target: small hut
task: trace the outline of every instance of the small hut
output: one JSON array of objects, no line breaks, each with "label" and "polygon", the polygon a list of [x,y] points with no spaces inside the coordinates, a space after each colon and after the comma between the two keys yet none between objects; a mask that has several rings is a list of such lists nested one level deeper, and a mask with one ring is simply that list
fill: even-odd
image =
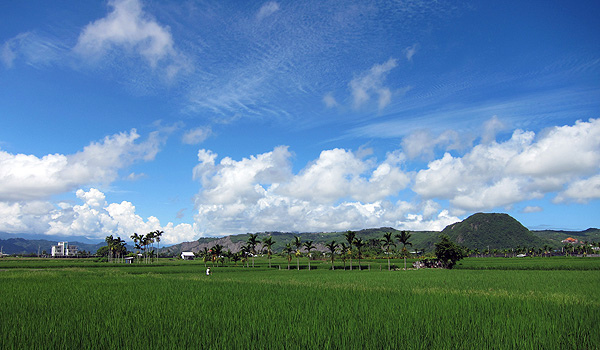
[{"label": "small hut", "polygon": [[181,254],[181,258],[184,260],[194,260],[195,256],[193,252],[182,252]]}]

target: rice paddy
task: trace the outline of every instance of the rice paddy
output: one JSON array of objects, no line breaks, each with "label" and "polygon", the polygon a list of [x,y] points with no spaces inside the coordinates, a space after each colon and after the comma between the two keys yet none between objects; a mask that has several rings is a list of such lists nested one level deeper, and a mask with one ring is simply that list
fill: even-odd
[{"label": "rice paddy", "polygon": [[0,261],[0,349],[42,348],[153,349],[245,349],[249,348],[274,349],[447,349],[499,348],[552,349],[591,349],[600,347],[600,304],[598,258],[587,258],[573,270],[549,269],[550,265],[560,266],[560,260],[546,262],[542,269],[534,269],[535,259],[524,262],[526,269],[514,269],[512,259],[495,258],[486,260],[466,259],[459,270],[426,269],[403,271],[386,271],[387,261],[362,262],[371,270],[327,270],[327,264],[312,263],[316,270],[289,270],[276,268],[268,269],[266,260],[256,259],[256,268],[214,266],[212,276],[207,276],[202,262],[163,262],[153,265],[111,265],[87,261]]}]

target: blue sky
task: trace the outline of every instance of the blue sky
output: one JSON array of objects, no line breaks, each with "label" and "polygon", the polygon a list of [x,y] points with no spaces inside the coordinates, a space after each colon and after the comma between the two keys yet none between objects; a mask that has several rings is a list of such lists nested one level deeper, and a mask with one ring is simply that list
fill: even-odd
[{"label": "blue sky", "polygon": [[373,1],[162,1],[118,0],[104,2],[5,2],[0,5],[0,232],[101,238],[111,234],[123,237],[161,229],[168,244],[210,236],[267,231],[333,231],[386,226],[411,230],[439,230],[476,212],[507,212],[531,229],[582,229],[600,226],[600,31],[598,2],[508,1],[503,2]]}]

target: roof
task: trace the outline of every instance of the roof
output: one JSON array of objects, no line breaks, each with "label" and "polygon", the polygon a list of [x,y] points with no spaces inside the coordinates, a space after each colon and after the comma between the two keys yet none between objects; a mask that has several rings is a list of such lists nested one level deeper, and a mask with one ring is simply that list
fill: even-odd
[{"label": "roof", "polygon": [[192,252],[183,252],[182,251],[181,256],[194,256],[196,255]]}]

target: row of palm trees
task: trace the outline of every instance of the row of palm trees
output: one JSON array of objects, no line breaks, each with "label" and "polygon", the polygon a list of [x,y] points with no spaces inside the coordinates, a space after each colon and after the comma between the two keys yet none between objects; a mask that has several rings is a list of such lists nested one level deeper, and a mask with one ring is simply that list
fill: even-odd
[{"label": "row of palm trees", "polygon": [[[230,251],[223,253],[221,245],[217,244],[209,249],[206,246],[203,251],[198,252],[196,256],[203,257],[205,263],[210,259],[215,265],[215,262],[224,262],[224,258],[228,258],[236,263],[241,260],[248,267],[250,267],[250,258],[252,258],[252,267],[254,267],[254,258],[257,253],[257,245],[262,244],[262,249],[267,255],[270,269],[271,268],[272,246],[276,243],[271,236],[268,236],[261,241],[258,237],[258,234],[249,234],[247,241],[241,248],[239,252],[233,253]],[[325,245],[328,249],[333,270],[335,256],[339,255],[344,264],[344,270],[346,267],[346,260],[349,259],[350,271],[353,267],[352,258],[354,254],[358,259],[359,269],[362,269],[361,262],[366,241],[356,236],[356,232],[352,231],[347,231],[344,235],[346,242],[338,243],[334,240]],[[311,270],[311,259],[312,255],[311,251],[317,248],[312,240],[303,242],[299,236],[294,236],[294,240],[290,243],[286,244],[283,249],[282,253],[287,259],[288,264],[287,269],[291,269],[291,262],[294,255],[296,258],[296,269],[300,269],[299,259],[302,255],[303,248],[309,258],[308,263],[308,269]],[[386,232],[380,241],[384,248],[388,261],[388,270],[391,270],[390,255],[391,257],[391,248],[397,246],[391,232]],[[408,231],[402,231],[394,236],[402,246],[401,253],[404,258],[404,267],[406,270],[406,258],[408,254],[406,247],[412,245],[410,241],[411,235]]]},{"label": "row of palm trees", "polygon": [[[165,231],[156,230],[148,233],[145,235],[135,233],[129,237],[134,241],[134,246],[137,250],[142,252],[142,260],[146,263],[152,263],[154,256],[157,256],[154,247],[155,241],[158,245],[158,249],[160,249],[160,238]],[[150,249],[147,248],[150,246]]]},{"label": "row of palm trees", "polygon": [[108,250],[109,251],[108,258],[108,262],[124,262],[124,258],[127,253],[126,245],[125,241],[118,237],[114,238],[112,234],[104,239],[107,244]]}]

